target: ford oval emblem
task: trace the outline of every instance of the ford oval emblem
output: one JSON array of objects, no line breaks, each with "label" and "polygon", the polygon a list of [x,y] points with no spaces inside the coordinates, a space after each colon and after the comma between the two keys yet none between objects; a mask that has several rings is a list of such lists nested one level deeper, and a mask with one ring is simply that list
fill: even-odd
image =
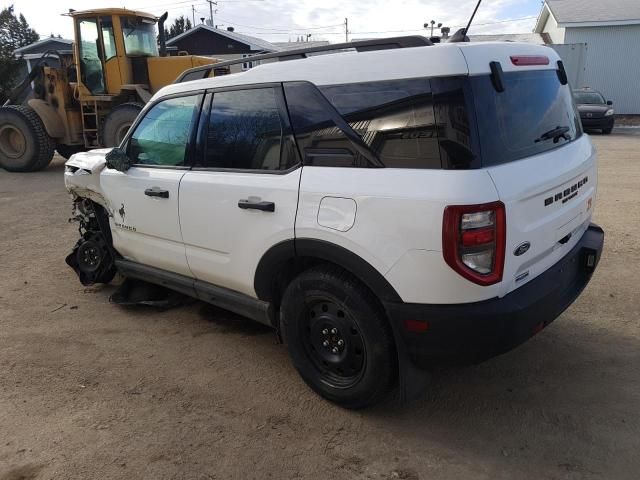
[{"label": "ford oval emblem", "polygon": [[525,242],[521,244],[514,250],[514,255],[516,256],[520,256],[524,254],[529,250],[531,245],[530,242]]}]

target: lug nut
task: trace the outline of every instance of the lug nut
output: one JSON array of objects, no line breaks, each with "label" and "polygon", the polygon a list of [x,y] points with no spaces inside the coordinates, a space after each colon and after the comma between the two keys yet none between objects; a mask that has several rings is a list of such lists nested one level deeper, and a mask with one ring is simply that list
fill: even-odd
[{"label": "lug nut", "polygon": [[338,346],[342,347],[344,344],[344,340],[341,339],[337,341],[338,345]]},{"label": "lug nut", "polygon": [[332,349],[332,353],[337,354],[339,350],[338,349],[337,347],[333,347]]},{"label": "lug nut", "polygon": [[337,328],[333,327],[335,328],[332,328],[331,333],[334,335],[336,335],[338,332]]},{"label": "lug nut", "polygon": [[330,341],[326,340],[321,344],[325,347],[328,347],[329,346],[329,342]]},{"label": "lug nut", "polygon": [[328,329],[327,330],[326,328],[322,330],[322,334],[324,335],[328,335],[329,332]]}]

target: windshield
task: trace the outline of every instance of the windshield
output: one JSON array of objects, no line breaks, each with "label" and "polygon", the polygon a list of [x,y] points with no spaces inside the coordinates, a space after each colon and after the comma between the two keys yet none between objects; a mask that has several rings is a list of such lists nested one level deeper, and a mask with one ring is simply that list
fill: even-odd
[{"label": "windshield", "polygon": [[150,20],[139,18],[121,17],[121,21],[124,39],[126,54],[132,56],[158,56],[158,50],[156,40],[155,23]]},{"label": "windshield", "polygon": [[470,77],[475,106],[482,160],[484,166],[496,165],[520,159],[560,147],[580,137],[582,133],[580,120],[569,87],[560,83],[556,71],[551,70],[512,72],[504,74],[504,92],[496,92],[489,76]]},{"label": "windshield", "polygon": [[596,92],[574,92],[574,96],[576,104],[598,104],[603,105],[606,103],[604,99],[600,93]]}]

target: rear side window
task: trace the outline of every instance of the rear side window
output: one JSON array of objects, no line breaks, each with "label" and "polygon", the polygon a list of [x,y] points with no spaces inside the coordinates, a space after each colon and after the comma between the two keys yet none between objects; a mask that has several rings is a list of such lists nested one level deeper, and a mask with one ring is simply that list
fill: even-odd
[{"label": "rear side window", "polygon": [[128,155],[135,164],[165,166],[185,166],[185,157],[193,126],[197,118],[202,99],[201,94],[177,98],[170,98],[159,102],[152,107],[136,127],[130,138],[128,146]]},{"label": "rear side window", "polygon": [[325,166],[368,167],[427,169],[477,168],[479,160],[472,152],[472,133],[468,116],[468,103],[463,90],[462,80],[457,79],[437,81],[421,78],[316,87],[307,83],[284,84],[293,127],[306,165]]},{"label": "rear side window", "polygon": [[271,88],[258,88],[260,89],[240,90],[214,93],[209,116],[204,157],[196,162],[196,167],[222,169],[261,170],[284,170],[287,156],[282,154],[283,124],[280,114],[275,90]]},{"label": "rear side window", "polygon": [[320,87],[321,91],[385,167],[396,168],[441,168],[430,82],[426,79],[412,79],[410,80],[389,81]]},{"label": "rear side window", "polygon": [[568,85],[562,85],[559,81],[556,71],[552,70],[513,72],[503,74],[504,92],[496,92],[489,76],[470,77],[469,81],[472,87],[478,126],[483,166],[490,166],[502,164],[545,152],[559,147],[578,138],[582,135],[581,123]]},{"label": "rear side window", "polygon": [[355,167],[369,167],[382,166],[372,153],[360,136],[356,133],[315,86],[307,82],[293,82],[283,84],[292,126],[305,165],[316,166]]}]

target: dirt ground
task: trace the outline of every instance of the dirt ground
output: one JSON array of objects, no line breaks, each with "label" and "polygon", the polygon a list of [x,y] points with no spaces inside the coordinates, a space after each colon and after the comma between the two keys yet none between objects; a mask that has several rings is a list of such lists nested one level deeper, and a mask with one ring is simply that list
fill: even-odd
[{"label": "dirt ground", "polygon": [[393,399],[375,408],[356,413],[335,407],[308,390],[291,365],[286,351],[265,328],[200,303],[164,312],[110,305],[107,300],[114,287],[83,288],[63,260],[78,237],[74,226],[67,224],[71,205],[62,185],[63,162],[58,158],[44,173],[0,175],[0,480],[117,478],[138,479],[322,478],[329,479],[636,479],[640,477],[640,293],[638,282],[640,245],[640,135],[593,136],[600,153],[600,189],[595,219],[606,231],[605,251],[599,269],[582,297],[550,327],[516,350],[475,367],[436,369],[423,397],[405,406]]}]

